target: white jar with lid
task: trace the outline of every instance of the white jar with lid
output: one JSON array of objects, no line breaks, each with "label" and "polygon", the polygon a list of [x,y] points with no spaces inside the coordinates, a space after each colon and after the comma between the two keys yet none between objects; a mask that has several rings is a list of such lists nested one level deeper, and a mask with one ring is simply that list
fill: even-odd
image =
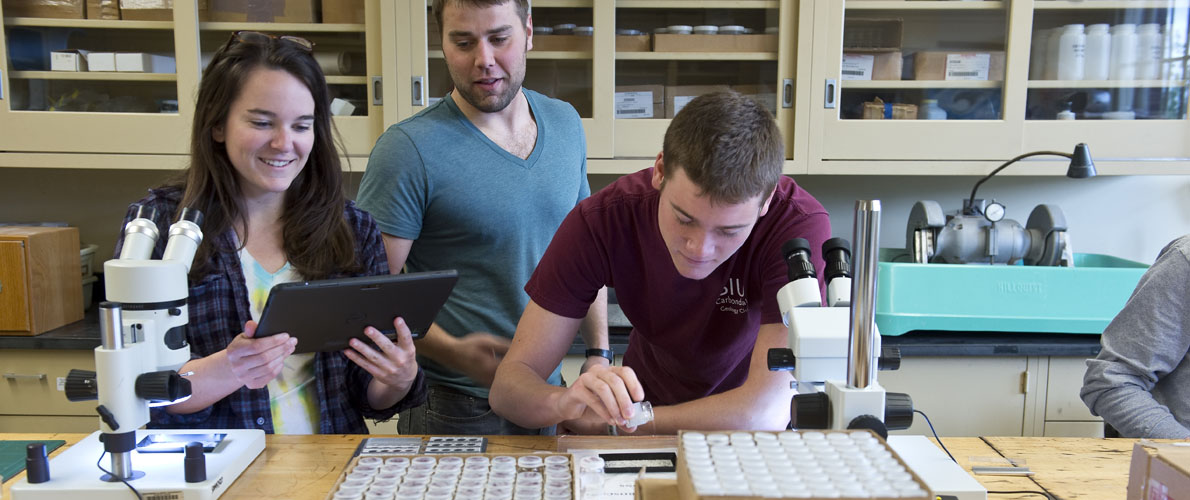
[{"label": "white jar with lid", "polygon": [[719,27],[714,25],[698,25],[693,27],[693,34],[710,35],[718,34],[719,31]]},{"label": "white jar with lid", "polygon": [[689,25],[670,25],[667,29],[667,34],[691,34],[693,30],[693,27]]},{"label": "white jar with lid", "polygon": [[1083,24],[1069,24],[1064,27],[1059,40],[1058,70],[1056,76],[1058,80],[1067,80],[1076,81],[1083,80],[1085,72],[1085,55],[1086,37]]},{"label": "white jar with lid", "polygon": [[1110,67],[1109,72],[1109,80],[1134,80],[1136,73],[1136,57],[1137,37],[1134,24],[1125,23],[1112,26],[1110,30],[1112,38]]},{"label": "white jar with lid", "polygon": [[590,26],[576,26],[573,30],[573,35],[584,36],[593,36],[594,27]]},{"label": "white jar with lid", "polygon": [[746,34],[747,30],[744,26],[738,25],[725,25],[723,26],[718,26],[719,34],[726,35],[739,35]]},{"label": "white jar with lid", "polygon": [[1108,24],[1095,24],[1087,27],[1085,66],[1084,80],[1108,80],[1110,72],[1111,40]]},{"label": "white jar with lid", "polygon": [[1031,42],[1029,77],[1032,80],[1039,80],[1044,79],[1045,63],[1045,58],[1048,47],[1048,40],[1052,31],[1049,29],[1041,29],[1034,32]]},{"label": "white jar with lid", "polygon": [[924,99],[922,102],[922,109],[921,118],[928,120],[947,120],[947,112],[939,106],[936,99]]},{"label": "white jar with lid", "polygon": [[1046,52],[1043,79],[1048,80],[1057,80],[1058,64],[1060,49],[1060,40],[1063,28],[1058,27],[1052,29],[1046,43]]},{"label": "white jar with lid", "polygon": [[1161,62],[1163,39],[1159,24],[1149,23],[1138,26],[1136,36],[1136,80],[1154,80],[1159,78]]}]

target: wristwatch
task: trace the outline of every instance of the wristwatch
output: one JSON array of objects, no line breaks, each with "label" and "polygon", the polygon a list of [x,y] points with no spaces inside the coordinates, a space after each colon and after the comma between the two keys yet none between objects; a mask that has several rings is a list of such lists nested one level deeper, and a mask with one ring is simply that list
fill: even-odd
[{"label": "wristwatch", "polygon": [[585,351],[585,356],[588,357],[597,356],[606,358],[609,362],[609,364],[614,364],[615,355],[614,351],[607,349],[590,348]]}]

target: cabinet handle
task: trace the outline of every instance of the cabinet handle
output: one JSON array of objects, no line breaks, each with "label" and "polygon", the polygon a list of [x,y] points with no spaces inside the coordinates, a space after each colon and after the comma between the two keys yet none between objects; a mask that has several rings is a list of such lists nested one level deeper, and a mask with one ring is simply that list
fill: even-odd
[{"label": "cabinet handle", "polygon": [[835,99],[836,88],[837,88],[835,79],[826,79],[825,84],[825,99],[824,108],[829,109],[834,109],[836,104]]},{"label": "cabinet handle", "polygon": [[33,380],[42,381],[46,379],[46,373],[31,374],[3,373],[3,377],[8,380],[15,381],[24,379],[27,380]]},{"label": "cabinet handle", "polygon": [[420,76],[413,76],[411,79],[412,101],[412,106],[424,106],[424,96],[423,87],[424,77]]},{"label": "cabinet handle", "polygon": [[372,106],[383,106],[382,89],[382,76],[371,76],[371,81],[373,89],[373,93]]},{"label": "cabinet handle", "polygon": [[792,108],[793,104],[793,79],[786,78],[788,79],[783,79],[783,87],[782,108]]}]

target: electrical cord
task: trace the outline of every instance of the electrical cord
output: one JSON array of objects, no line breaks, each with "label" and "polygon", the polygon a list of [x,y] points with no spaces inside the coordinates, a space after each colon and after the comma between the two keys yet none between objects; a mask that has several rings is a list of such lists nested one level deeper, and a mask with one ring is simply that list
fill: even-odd
[{"label": "electrical cord", "polygon": [[1043,496],[1050,500],[1055,500],[1053,496],[1048,493],[1042,491],[1026,490],[1019,490],[1017,491],[988,491],[987,494],[1033,494]]},{"label": "electrical cord", "polygon": [[957,463],[957,461],[945,446],[942,442],[930,420],[928,416],[922,411],[914,408],[914,412],[922,415],[925,419],[939,446],[944,450],[953,462]]},{"label": "electrical cord", "polygon": [[115,477],[125,484],[136,496],[137,500],[143,500],[143,497],[138,490],[129,483],[122,477],[118,477],[111,472],[103,468],[101,464],[104,456],[108,453],[105,449],[101,454],[99,458],[96,463],[96,465],[99,470],[112,477]]}]

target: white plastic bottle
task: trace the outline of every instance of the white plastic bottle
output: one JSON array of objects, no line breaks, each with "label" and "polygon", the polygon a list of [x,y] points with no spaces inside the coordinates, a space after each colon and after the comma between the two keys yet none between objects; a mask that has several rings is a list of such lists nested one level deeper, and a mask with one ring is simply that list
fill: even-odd
[{"label": "white plastic bottle", "polygon": [[1163,52],[1162,79],[1167,81],[1174,80],[1182,80],[1185,74],[1187,50],[1186,43],[1188,34],[1181,30],[1171,29],[1167,29],[1165,39]]},{"label": "white plastic bottle", "polygon": [[947,112],[939,106],[936,99],[924,99],[922,103],[922,109],[921,118],[928,120],[947,120]]},{"label": "white plastic bottle", "polygon": [[1084,80],[1107,80],[1109,76],[1111,49],[1111,36],[1108,30],[1108,24],[1096,24],[1088,26],[1086,35],[1085,66]]},{"label": "white plastic bottle", "polygon": [[1136,76],[1136,59],[1137,37],[1135,30],[1135,25],[1126,23],[1112,26],[1110,31],[1112,36],[1111,55],[1109,74],[1109,80],[1134,80]]},{"label": "white plastic bottle", "polygon": [[1137,29],[1136,38],[1136,80],[1155,80],[1159,78],[1160,74],[1163,38],[1158,24],[1149,23],[1140,25]]},{"label": "white plastic bottle", "polygon": [[1051,29],[1040,29],[1034,32],[1031,42],[1029,78],[1032,80],[1040,80],[1044,79],[1045,64],[1048,47],[1048,41],[1052,31]]},{"label": "white plastic bottle", "polygon": [[1086,37],[1083,24],[1069,24],[1064,27],[1059,42],[1058,69],[1056,77],[1059,80],[1067,80],[1076,81],[1083,80],[1085,72],[1085,55]]},{"label": "white plastic bottle", "polygon": [[1048,38],[1046,52],[1043,79],[1048,80],[1056,80],[1058,71],[1060,47],[1060,40],[1063,28],[1060,27],[1052,29]]}]

